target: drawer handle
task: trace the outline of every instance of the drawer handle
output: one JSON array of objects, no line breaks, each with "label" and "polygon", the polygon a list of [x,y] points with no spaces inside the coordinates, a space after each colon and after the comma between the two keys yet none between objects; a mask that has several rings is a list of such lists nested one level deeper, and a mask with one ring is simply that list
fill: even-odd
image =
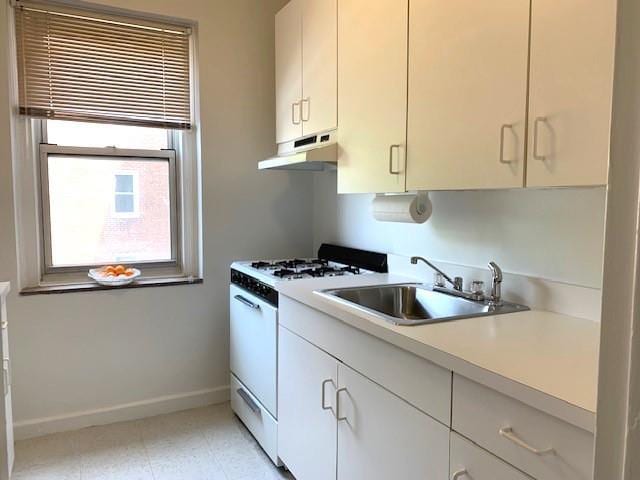
[{"label": "drawer handle", "polygon": [[512,427],[507,427],[499,429],[499,434],[515,444],[536,455],[541,456],[547,454],[555,454],[554,448],[541,449],[537,449],[528,444],[519,438],[513,431]]},{"label": "drawer handle", "polygon": [[451,480],[457,480],[468,473],[466,469],[462,469],[453,473]]},{"label": "drawer handle", "polygon": [[236,295],[235,294],[234,299],[253,309],[259,309],[260,307],[259,305],[255,303],[250,301],[241,295]]},{"label": "drawer handle", "polygon": [[254,413],[258,414],[260,410],[258,406],[248,394],[242,388],[238,388],[237,390],[237,394],[242,398],[247,405]]}]

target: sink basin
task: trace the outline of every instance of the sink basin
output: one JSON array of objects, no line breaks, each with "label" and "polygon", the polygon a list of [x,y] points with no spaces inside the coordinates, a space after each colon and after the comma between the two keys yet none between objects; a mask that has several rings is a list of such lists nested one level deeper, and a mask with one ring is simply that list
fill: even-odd
[{"label": "sink basin", "polygon": [[378,316],[394,324],[409,326],[448,321],[458,319],[503,314],[529,310],[527,306],[504,302],[500,306],[491,305],[487,302],[475,301],[436,291],[425,285],[413,284],[401,284],[324,290],[317,293],[333,301],[347,305]]}]

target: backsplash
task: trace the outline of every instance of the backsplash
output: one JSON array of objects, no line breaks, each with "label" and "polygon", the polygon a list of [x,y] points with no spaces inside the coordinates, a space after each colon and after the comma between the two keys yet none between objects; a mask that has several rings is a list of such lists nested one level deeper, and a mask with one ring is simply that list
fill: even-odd
[{"label": "backsplash", "polygon": [[[502,296],[504,300],[526,305],[533,309],[555,312],[599,322],[601,317],[601,289],[586,287],[522,275],[503,272],[504,276],[502,284]],[[390,273],[410,276],[428,284],[433,282],[434,274],[433,270],[421,263],[412,266],[409,257],[397,255],[389,255],[388,260]],[[463,277],[465,281],[464,288],[468,288],[471,281],[477,280],[484,281],[486,293],[491,287],[491,275],[488,268],[469,267],[442,262],[434,262],[440,268],[452,277],[457,276]]]},{"label": "backsplash", "polygon": [[323,242],[334,242],[349,246],[406,256],[419,255],[435,261],[484,269],[489,261],[496,261],[507,273],[598,290],[601,288],[606,190],[601,188],[532,189],[488,191],[434,192],[429,194],[433,204],[433,216],[423,225],[376,222],[370,212],[372,195],[336,195],[336,172],[325,172],[314,175],[314,243],[316,248]]}]

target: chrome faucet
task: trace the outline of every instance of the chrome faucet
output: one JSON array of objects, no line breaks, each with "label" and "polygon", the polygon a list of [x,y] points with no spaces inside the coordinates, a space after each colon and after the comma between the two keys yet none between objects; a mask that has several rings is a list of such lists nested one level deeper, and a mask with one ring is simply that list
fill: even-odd
[{"label": "chrome faucet", "polygon": [[492,274],[492,286],[490,296],[490,303],[494,305],[501,305],[501,286],[503,279],[503,274],[501,268],[493,261],[488,264],[489,269]]},{"label": "chrome faucet", "polygon": [[[463,289],[463,281],[462,277],[456,277],[453,279],[448,275],[425,258],[417,256],[415,256],[410,259],[412,265],[414,265],[421,261],[427,265],[436,272],[440,275],[453,286],[453,289],[461,293]],[[438,287],[442,287],[445,285],[435,285]]]}]

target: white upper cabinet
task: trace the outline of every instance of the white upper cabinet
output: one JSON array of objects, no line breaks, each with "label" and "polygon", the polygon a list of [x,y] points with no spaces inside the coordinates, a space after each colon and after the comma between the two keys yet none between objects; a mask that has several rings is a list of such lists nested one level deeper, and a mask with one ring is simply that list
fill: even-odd
[{"label": "white upper cabinet", "polygon": [[276,143],[288,142],[304,136],[333,129],[337,127],[337,0],[291,0],[276,16]]},{"label": "white upper cabinet", "polygon": [[292,0],[276,15],[275,26],[276,74],[276,143],[286,142],[302,136],[302,113],[301,109],[302,91],[302,44],[301,40],[302,32],[302,0]]},{"label": "white upper cabinet", "polygon": [[338,107],[339,127],[338,193],[395,192],[405,192],[406,124],[407,102],[407,60],[408,0],[340,0],[338,6]]},{"label": "white upper cabinet", "polygon": [[407,190],[448,190],[522,187],[524,182],[526,131],[526,110],[529,13],[530,0],[499,0],[491,2],[479,2],[475,0],[412,0],[410,6]]},{"label": "white upper cabinet", "polygon": [[612,0],[532,0],[529,129],[529,140],[527,174],[527,187],[546,186],[600,185],[607,183],[616,17],[616,2]]},{"label": "white upper cabinet", "polygon": [[303,124],[303,135],[310,135],[337,128],[337,0],[304,0],[303,17],[303,39],[302,43],[303,73],[303,97],[301,103],[301,109]]}]

